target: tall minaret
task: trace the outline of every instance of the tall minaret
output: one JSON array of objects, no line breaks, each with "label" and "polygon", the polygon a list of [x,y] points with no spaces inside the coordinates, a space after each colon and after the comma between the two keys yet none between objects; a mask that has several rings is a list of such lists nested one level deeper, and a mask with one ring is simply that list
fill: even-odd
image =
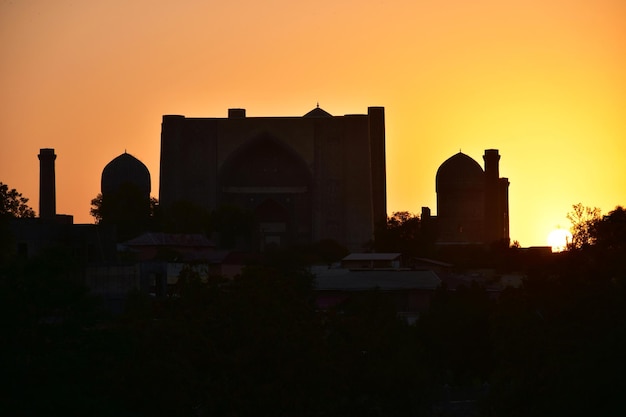
[{"label": "tall minaret", "polygon": [[55,218],[56,214],[56,202],[55,179],[55,162],[56,156],[53,149],[48,148],[41,149],[38,157],[40,161],[40,184],[39,207],[39,217],[43,219],[51,220]]},{"label": "tall minaret", "polygon": [[485,171],[485,242],[490,243],[499,240],[503,237],[503,224],[502,213],[500,209],[499,187],[499,164],[500,156],[497,149],[486,149],[483,157],[484,161]]}]

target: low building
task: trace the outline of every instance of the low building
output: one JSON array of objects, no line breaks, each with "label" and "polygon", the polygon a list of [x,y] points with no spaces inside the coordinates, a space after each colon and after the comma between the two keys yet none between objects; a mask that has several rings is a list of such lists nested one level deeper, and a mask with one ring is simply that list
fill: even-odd
[{"label": "low building", "polygon": [[441,285],[441,280],[434,271],[425,269],[419,270],[399,267],[401,255],[397,253],[355,253],[347,256],[342,260],[341,264],[334,267],[314,267],[310,270],[315,276],[316,303],[319,309],[324,310],[338,307],[344,302],[351,298],[369,291],[379,291],[390,297],[399,316],[404,318],[409,322],[414,322],[420,314],[428,309],[433,292]]},{"label": "low building", "polygon": [[215,251],[215,244],[202,234],[187,234],[153,233],[149,232],[143,234],[120,245],[121,250],[126,250],[134,254],[137,261],[144,261],[160,259],[182,262],[204,261],[211,257]]},{"label": "low building", "polygon": [[400,268],[402,256],[400,253],[352,253],[341,259],[341,264],[342,268],[355,269],[370,269],[393,268],[395,269]]}]

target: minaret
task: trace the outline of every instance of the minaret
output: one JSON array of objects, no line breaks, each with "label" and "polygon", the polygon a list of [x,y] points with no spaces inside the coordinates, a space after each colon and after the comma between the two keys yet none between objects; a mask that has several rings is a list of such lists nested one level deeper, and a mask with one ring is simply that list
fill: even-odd
[{"label": "minaret", "polygon": [[509,214],[508,191],[510,183],[508,178],[499,178],[499,208],[502,215],[502,224],[501,228],[502,232],[502,236],[501,239],[505,239],[507,242],[510,241],[509,220]]},{"label": "minaret", "polygon": [[386,192],[386,173],[385,150],[385,120],[384,107],[368,107],[369,135],[370,142],[371,170],[371,177],[373,212],[373,223],[376,225],[385,222],[387,217]]},{"label": "minaret", "polygon": [[43,219],[50,220],[54,219],[56,215],[56,203],[55,180],[55,162],[56,156],[53,149],[48,148],[41,149],[38,157],[40,161],[40,184],[39,207],[39,217]]},{"label": "minaret", "polygon": [[500,209],[500,202],[499,193],[500,189],[499,178],[499,164],[500,156],[497,149],[486,149],[483,157],[485,169],[485,227],[485,243],[491,243],[499,240],[503,238],[503,224],[502,213]]}]

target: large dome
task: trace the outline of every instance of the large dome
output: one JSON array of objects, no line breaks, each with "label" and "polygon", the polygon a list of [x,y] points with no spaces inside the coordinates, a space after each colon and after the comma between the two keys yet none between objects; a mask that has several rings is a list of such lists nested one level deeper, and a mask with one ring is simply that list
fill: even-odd
[{"label": "large dome", "polygon": [[151,189],[150,173],[146,166],[139,160],[133,156],[127,153],[123,153],[107,164],[103,170],[101,180],[101,189],[102,195],[116,193],[124,183],[129,183],[135,186],[149,197]]},{"label": "large dome", "polygon": [[470,187],[484,187],[484,172],[480,165],[473,159],[467,155],[460,152],[445,161],[439,168],[436,175],[436,191],[443,189],[454,189]]}]

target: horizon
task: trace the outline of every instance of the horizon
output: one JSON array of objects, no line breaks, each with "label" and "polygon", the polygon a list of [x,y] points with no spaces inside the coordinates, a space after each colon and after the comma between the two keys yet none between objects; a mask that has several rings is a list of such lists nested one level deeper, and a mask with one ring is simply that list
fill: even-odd
[{"label": "horizon", "polygon": [[106,164],[127,150],[150,169],[153,196],[158,198],[161,116],[176,113],[191,117],[226,117],[227,108],[246,108],[248,117],[300,117],[318,104],[332,115],[364,114],[369,106],[385,107],[387,179],[387,213],[406,211],[419,215],[422,205],[436,213],[435,175],[440,164],[460,150],[482,165],[484,149],[500,149],[500,176],[510,178],[510,237],[524,246],[546,246],[548,235],[556,229],[570,229],[566,215],[576,203],[598,208],[605,214],[626,202],[626,54],[626,3],[609,0],[573,5],[565,1],[541,2],[451,1],[434,4],[397,1],[383,7],[373,2],[320,2],[313,11],[283,0],[263,5],[243,0],[229,4],[211,6],[187,0],[172,8],[165,3],[129,2],[37,2],[0,5],[0,51],[4,76],[0,80],[7,104],[0,116],[0,132],[5,150],[0,156],[0,180],[29,199],[29,205],[39,213],[39,148],[55,148],[57,213],[73,215],[76,223],[93,223],[89,203],[100,191],[100,176]]}]

